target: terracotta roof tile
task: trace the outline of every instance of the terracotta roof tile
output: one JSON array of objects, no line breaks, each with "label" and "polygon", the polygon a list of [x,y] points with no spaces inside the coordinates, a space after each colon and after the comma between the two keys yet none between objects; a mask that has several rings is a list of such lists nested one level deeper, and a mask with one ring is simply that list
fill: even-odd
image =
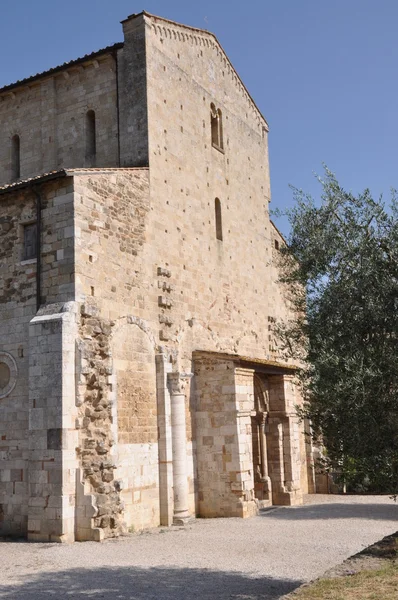
[{"label": "terracotta roof tile", "polygon": [[121,168],[115,167],[100,167],[96,168],[76,168],[56,170],[38,175],[33,177],[24,179],[0,186],[0,195],[37,183],[43,183],[43,182],[64,177],[82,174],[118,172],[122,171],[126,172],[137,171],[147,171],[149,167],[125,167]]}]

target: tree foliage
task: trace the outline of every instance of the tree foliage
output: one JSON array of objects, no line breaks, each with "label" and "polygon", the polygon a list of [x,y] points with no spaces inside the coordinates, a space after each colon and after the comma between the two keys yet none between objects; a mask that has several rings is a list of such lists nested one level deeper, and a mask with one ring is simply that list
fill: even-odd
[{"label": "tree foliage", "polygon": [[283,350],[301,360],[303,366],[299,374],[305,400],[302,416],[310,419],[315,437],[322,436],[328,464],[341,472],[349,483],[360,484],[370,491],[398,492],[398,206],[394,194],[388,207],[380,200],[374,200],[368,189],[356,196],[343,190],[332,173],[325,168],[325,178],[319,179],[323,189],[320,203],[316,204],[312,198],[298,190],[294,190],[295,204],[287,213],[291,228],[288,246],[283,249],[284,281],[289,284],[297,318],[280,328]]}]

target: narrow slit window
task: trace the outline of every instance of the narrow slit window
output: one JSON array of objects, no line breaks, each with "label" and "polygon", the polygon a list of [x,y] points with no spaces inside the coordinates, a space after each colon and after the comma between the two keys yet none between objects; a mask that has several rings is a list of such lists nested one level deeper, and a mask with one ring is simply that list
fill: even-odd
[{"label": "narrow slit window", "polygon": [[222,117],[222,113],[220,109],[218,109],[217,114],[218,132],[219,144],[219,148],[223,149],[224,148],[223,141],[223,130]]},{"label": "narrow slit window", "polygon": [[30,224],[24,225],[23,232],[23,260],[28,260],[37,258],[37,223],[32,223]]},{"label": "narrow slit window", "polygon": [[13,135],[11,142],[12,145],[11,150],[11,159],[12,179],[16,180],[20,178],[21,171],[20,166],[20,137],[17,135]]},{"label": "narrow slit window", "polygon": [[94,166],[96,157],[96,118],[94,110],[89,110],[86,114],[86,162],[88,166]]},{"label": "narrow slit window", "polygon": [[223,240],[222,225],[221,203],[219,199],[217,197],[215,200],[215,214],[216,232],[216,236],[217,240],[221,241]]}]

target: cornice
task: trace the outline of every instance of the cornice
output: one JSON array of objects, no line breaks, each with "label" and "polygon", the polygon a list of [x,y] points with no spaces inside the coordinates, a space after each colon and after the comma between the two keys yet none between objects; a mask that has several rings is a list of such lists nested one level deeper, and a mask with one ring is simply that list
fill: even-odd
[{"label": "cornice", "polygon": [[269,129],[268,124],[230,60],[215,34],[206,30],[189,26],[143,11],[140,14],[132,15],[122,22],[123,24],[130,19],[134,19],[143,16],[148,18],[151,22],[154,33],[163,39],[183,41],[199,47],[205,47],[212,48],[216,53],[221,63],[222,68],[224,68],[241,94],[246,100],[249,107],[253,112],[259,128],[264,127],[268,133]]}]

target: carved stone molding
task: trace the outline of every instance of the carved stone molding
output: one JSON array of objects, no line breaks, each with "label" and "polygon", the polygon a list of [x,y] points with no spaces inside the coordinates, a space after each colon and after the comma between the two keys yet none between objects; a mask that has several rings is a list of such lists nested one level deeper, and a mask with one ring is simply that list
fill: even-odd
[{"label": "carved stone molding", "polygon": [[17,382],[18,371],[16,363],[12,355],[4,351],[0,351],[0,399],[4,398],[10,394],[13,390]]},{"label": "carved stone molding", "polygon": [[167,378],[169,391],[171,395],[184,395],[188,384],[193,374],[182,373],[176,372],[171,372],[173,373],[168,373]]}]

